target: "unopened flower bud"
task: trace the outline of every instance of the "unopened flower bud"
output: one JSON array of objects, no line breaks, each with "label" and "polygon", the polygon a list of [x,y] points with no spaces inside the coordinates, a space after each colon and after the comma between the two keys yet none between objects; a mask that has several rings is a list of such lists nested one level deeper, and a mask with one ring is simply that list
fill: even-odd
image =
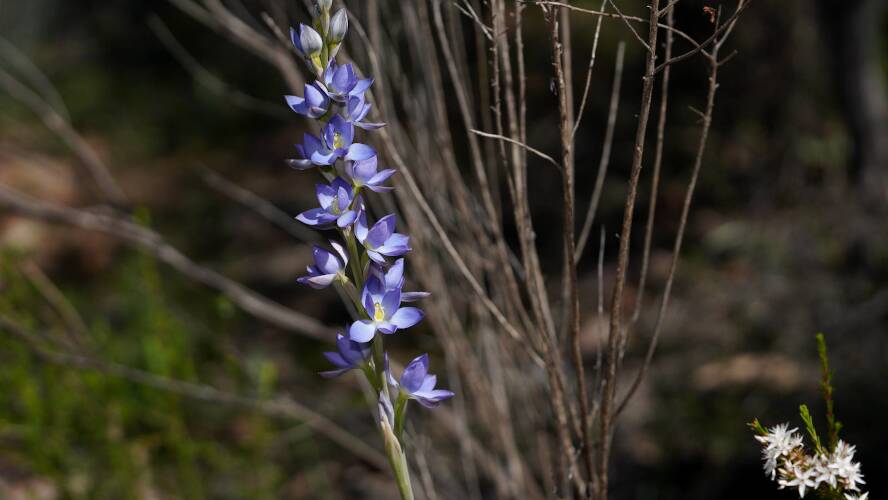
[{"label": "unopened flower bud", "polygon": [[329,10],[332,6],[332,0],[318,0],[317,3],[317,7],[321,10]]},{"label": "unopened flower bud", "polygon": [[331,20],[329,30],[328,39],[331,44],[338,44],[342,42],[346,35],[348,28],[348,17],[345,8],[342,8],[334,14]]},{"label": "unopened flower bud", "polygon": [[300,46],[298,47],[306,57],[310,58],[319,54],[323,48],[323,40],[319,33],[309,26],[300,23],[300,31],[299,36]]}]

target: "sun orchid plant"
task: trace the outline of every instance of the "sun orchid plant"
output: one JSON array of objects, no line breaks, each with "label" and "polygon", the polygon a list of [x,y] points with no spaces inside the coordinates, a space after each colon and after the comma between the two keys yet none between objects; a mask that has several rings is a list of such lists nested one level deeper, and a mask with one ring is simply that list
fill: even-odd
[{"label": "sun orchid plant", "polygon": [[306,133],[296,148],[299,157],[287,161],[296,170],[317,170],[325,180],[316,187],[318,206],[298,214],[297,220],[320,230],[336,231],[344,243],[329,241],[333,251],[317,245],[313,251],[314,265],[308,266],[308,274],[296,280],[315,289],[337,286],[342,288],[357,314],[350,326],[337,335],[335,352],[324,353],[333,368],[320,374],[331,379],[354,369],[362,374],[378,394],[379,426],[402,499],[413,499],[403,440],[404,421],[409,400],[432,409],[455,395],[450,391],[436,388],[437,378],[429,372],[429,355],[424,353],[409,362],[398,380],[391,372],[383,338],[417,325],[425,316],[421,309],[403,304],[425,298],[428,292],[404,292],[404,256],[411,251],[409,236],[395,231],[397,219],[392,213],[371,224],[364,203],[364,194],[385,192],[394,189],[386,183],[396,170],[380,168],[376,151],[369,145],[357,141],[354,129],[373,130],[385,125],[365,120],[372,107],[367,95],[374,79],[359,77],[352,64],[337,64],[335,57],[348,30],[348,13],[342,8],[331,16],[332,0],[318,0],[314,9],[312,26],[301,24],[290,32],[292,43],[317,79],[305,85],[302,96],[285,96],[286,103],[295,112],[320,123],[321,136]]}]

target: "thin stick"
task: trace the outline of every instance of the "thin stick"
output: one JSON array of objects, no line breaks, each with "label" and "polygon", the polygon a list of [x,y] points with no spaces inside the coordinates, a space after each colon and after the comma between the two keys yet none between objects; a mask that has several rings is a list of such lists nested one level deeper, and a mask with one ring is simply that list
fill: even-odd
[{"label": "thin stick", "polygon": [[[622,313],[623,293],[629,260],[629,248],[638,184],[643,163],[644,146],[653,92],[656,51],[648,51],[646,58],[645,73],[641,97],[641,107],[639,115],[630,176],[621,231],[615,282],[611,307],[606,368],[604,376],[604,389],[601,402],[600,429],[598,447],[598,498],[606,499],[608,491],[608,466],[612,428],[612,407],[615,395],[617,370],[617,359],[622,331]],[[648,47],[656,47],[658,36],[657,16],[659,0],[652,0],[650,4],[650,18],[648,40]]]},{"label": "thin stick", "polygon": [[540,158],[548,162],[560,170],[562,167],[554,158],[518,140],[507,137],[502,135],[484,132],[476,129],[472,129],[469,131],[481,136],[511,143],[517,145],[534,154]]},{"label": "thin stick", "polygon": [[291,216],[267,200],[223,177],[211,169],[202,167],[201,171],[204,182],[212,188],[242,205],[250,209],[280,228],[298,240],[305,242],[317,241],[316,232],[308,231],[302,224],[297,224]]},{"label": "thin stick", "polygon": [[706,109],[702,121],[702,126],[692,173],[686,193],[682,209],[678,230],[674,244],[670,268],[650,343],[647,350],[644,361],[627,393],[624,397],[616,411],[615,415],[619,415],[639,388],[650,366],[659,338],[670,297],[687,223],[688,216],[700,170],[711,124],[716,92],[718,86],[717,79],[720,64],[717,59],[720,43],[713,45],[711,55],[706,55],[710,62],[710,69]]},{"label": "thin stick", "polygon": [[77,347],[84,347],[87,343],[89,329],[82,317],[64,294],[40,268],[34,261],[27,261],[21,267],[22,272],[28,280],[46,300],[66,326],[65,331]]},{"label": "thin stick", "polygon": [[[572,131],[572,137],[575,137],[581,123],[587,102],[591,83],[592,73],[596,59],[599,39],[603,17],[599,17],[596,22],[596,26],[593,39],[593,45],[591,51],[581,102],[580,108],[577,114],[577,118]],[[602,0],[601,10],[605,8],[607,0]]]},{"label": "thin stick", "polygon": [[[642,262],[637,297],[632,318],[632,323],[637,322],[640,316],[647,280],[657,202],[665,136],[670,71],[670,67],[666,67],[661,78],[661,90],[656,139],[655,154],[649,199],[647,219],[645,227],[645,232]],[[667,31],[664,53],[664,58],[668,60],[671,56],[672,52],[673,39],[672,32]],[[667,24],[671,26],[674,22],[674,11],[670,4],[667,8]]]},{"label": "thin stick", "polygon": [[721,24],[717,30],[709,37],[692,49],[677,56],[667,59],[656,67],[654,73],[658,73],[666,67],[686,59],[702,51],[712,42],[717,40],[719,35],[723,33],[728,35],[734,26],[741,13],[748,7],[750,2],[745,0],[740,0],[737,8],[731,17],[725,23]]},{"label": "thin stick", "polygon": [[[649,53],[654,52],[652,49],[653,46],[646,42],[635,29],[628,18],[622,13],[613,0],[608,0],[608,1],[614,9],[621,20],[623,20],[625,24],[631,32],[640,43]],[[653,20],[652,23],[656,26],[656,20]]]},{"label": "thin stick", "polygon": [[56,134],[76,155],[86,170],[88,176],[92,178],[101,195],[105,201],[120,206],[124,205],[126,201],[126,195],[111,175],[107,167],[95,151],[79,133],[51,106],[40,96],[27,87],[6,71],[0,68],[0,88],[4,89],[15,99],[29,107],[43,122],[47,128]]},{"label": "thin stick", "polygon": [[555,71],[559,106],[562,156],[563,225],[564,257],[564,294],[567,311],[565,322],[571,345],[574,369],[576,373],[578,399],[580,411],[580,437],[582,441],[582,451],[586,468],[585,480],[577,478],[581,483],[580,493],[583,497],[592,479],[594,469],[589,422],[589,405],[580,340],[579,294],[577,288],[577,274],[573,257],[575,253],[575,207],[573,149],[573,116],[571,96],[567,89],[572,83],[568,78],[566,67],[571,63],[567,45],[561,40],[566,30],[560,24],[567,20],[562,14],[569,11],[563,10],[550,17],[554,67]]},{"label": "thin stick", "polygon": [[234,303],[246,312],[286,330],[296,332],[317,340],[328,341],[334,337],[335,331],[316,320],[265,298],[252,290],[212,270],[197,264],[168,243],[157,233],[147,228],[116,216],[60,206],[35,199],[0,185],[0,206],[15,214],[47,222],[72,226],[107,234],[148,252],[190,278],[223,293]]},{"label": "thin stick", "polygon": [[625,52],[625,42],[619,42],[617,51],[614,76],[610,101],[606,130],[593,193],[580,234],[577,244],[577,248],[574,258],[575,263],[579,263],[591,232],[603,190],[603,186],[610,160],[620,96],[620,92]]},{"label": "thin stick", "polygon": [[[397,152],[397,149],[390,144],[388,150],[407,183],[408,188],[424,214],[443,244],[446,251],[454,261],[459,271],[482,302],[485,307],[510,336],[528,349],[528,353],[537,364],[542,366],[543,362],[539,355],[528,346],[526,342],[522,342],[522,335],[509,321],[496,304],[492,301],[471,271],[445,231],[437,217],[420,190],[409,168]],[[383,127],[381,134],[384,141],[391,143],[391,137]]]}]

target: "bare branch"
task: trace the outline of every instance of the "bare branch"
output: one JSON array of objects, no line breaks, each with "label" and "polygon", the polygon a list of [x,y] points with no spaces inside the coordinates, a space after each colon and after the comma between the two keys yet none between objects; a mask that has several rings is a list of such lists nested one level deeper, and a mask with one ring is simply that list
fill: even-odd
[{"label": "bare branch", "polygon": [[737,8],[730,18],[718,27],[714,33],[694,48],[677,56],[667,59],[656,67],[655,74],[658,73],[668,66],[689,58],[702,51],[712,42],[717,40],[719,35],[723,33],[728,34],[733,29],[736,21],[742,13],[749,5],[751,1],[745,0],[740,0]]},{"label": "bare branch", "polygon": [[[663,152],[664,147],[670,71],[670,67],[666,67],[661,78],[660,104],[657,127],[655,153],[649,198],[647,220],[645,227],[645,232],[639,285],[632,318],[633,323],[637,322],[641,312],[647,280],[656,212]],[[668,60],[672,53],[673,37],[671,32],[667,31],[664,53],[664,58]],[[667,17],[667,24],[672,25],[674,21],[673,10],[667,5],[668,12]]]},{"label": "bare branch", "polygon": [[27,87],[5,70],[0,67],[0,88],[4,89],[15,99],[26,105],[42,120],[46,127],[56,134],[77,156],[80,160],[87,173],[93,180],[103,198],[110,203],[118,205],[124,205],[126,201],[126,195],[111,175],[107,167],[98,155],[82,136],[72,127],[68,121],[39,95]]},{"label": "bare branch", "polygon": [[327,341],[333,338],[335,331],[312,318],[287,308],[268,299],[240,284],[192,261],[178,250],[170,245],[156,232],[117,216],[60,206],[35,199],[0,185],[0,206],[15,214],[47,222],[73,226],[110,235],[138,248],[145,250],[183,274],[196,281],[219,291],[246,312],[288,331],[293,331],[318,340]]},{"label": "bare branch", "polygon": [[502,135],[489,133],[474,129],[470,129],[471,132],[484,137],[495,139],[515,144],[536,155],[540,158],[548,162],[560,170],[561,166],[554,158],[528,145],[517,140]]},{"label": "bare branch", "polygon": [[308,242],[317,241],[316,233],[295,222],[294,218],[267,200],[244,188],[228,180],[209,168],[202,168],[202,176],[205,183],[217,191],[255,212],[300,241]]},{"label": "bare branch", "polygon": [[611,95],[606,130],[596,179],[592,197],[590,203],[578,241],[574,260],[577,264],[581,259],[591,231],[602,193],[604,180],[606,176],[610,160],[619,101],[625,49],[625,43],[619,42],[617,51],[614,76]]},{"label": "bare branch", "polygon": [[[592,73],[596,59],[599,39],[603,18],[603,16],[599,16],[596,22],[596,26],[593,39],[593,45],[591,51],[581,102],[580,108],[577,114],[577,119],[573,127],[572,136],[574,138],[582,120],[586,105],[591,84]],[[607,0],[602,0],[601,10],[605,8]]]},{"label": "bare branch", "polygon": [[653,52],[652,47],[649,43],[644,40],[635,29],[628,18],[622,13],[613,0],[607,0],[611,5],[635,37],[641,44],[649,53]]},{"label": "bare branch", "polygon": [[[631,234],[638,184],[643,163],[643,155],[648,121],[653,93],[656,55],[655,51],[649,51],[646,57],[645,70],[633,156],[621,230],[615,281],[611,306],[608,338],[607,361],[604,377],[604,390],[602,394],[600,420],[600,432],[598,438],[598,498],[606,499],[608,495],[608,466],[612,433],[612,406],[614,402],[616,385],[618,354],[622,333],[622,310],[623,294],[628,266]],[[657,16],[660,0],[651,0],[648,41],[648,47],[656,47],[658,38]]]},{"label": "bare branch", "polygon": [[193,56],[187,50],[177,39],[160,17],[156,16],[150,16],[147,21],[149,27],[161,42],[185,70],[200,84],[212,92],[224,98],[226,103],[230,103],[247,110],[278,118],[288,115],[283,105],[265,101],[244,93],[231,86],[207,69]]},{"label": "bare branch", "polygon": [[715,44],[708,56],[710,69],[708,83],[707,102],[692,172],[684,200],[677,233],[673,248],[672,259],[669,272],[660,305],[651,340],[646,353],[644,361],[632,384],[616,410],[615,415],[619,415],[626,406],[641,384],[650,366],[659,338],[678,264],[689,212],[700,171],[713,115],[716,91],[718,87],[718,50],[721,45]]}]

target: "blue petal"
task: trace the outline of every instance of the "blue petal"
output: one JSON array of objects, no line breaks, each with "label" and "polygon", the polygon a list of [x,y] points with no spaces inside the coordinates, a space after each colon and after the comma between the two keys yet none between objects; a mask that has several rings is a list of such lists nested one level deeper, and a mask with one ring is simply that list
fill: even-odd
[{"label": "blue petal", "polygon": [[290,95],[286,95],[285,99],[289,107],[295,112],[303,114],[305,99],[301,97],[297,96]]},{"label": "blue petal", "polygon": [[311,287],[317,289],[322,289],[327,287],[336,279],[336,274],[326,274],[328,275],[323,275],[303,277],[301,283],[306,284]]},{"label": "blue petal", "polygon": [[423,381],[428,373],[429,361],[428,354],[423,354],[410,362],[405,368],[400,380],[400,386],[410,394],[420,389]]},{"label": "blue petal", "polygon": [[350,91],[349,94],[353,96],[356,96],[364,92],[371,86],[373,82],[372,77],[367,79],[360,79],[354,86]]},{"label": "blue petal", "polygon": [[371,122],[355,121],[355,126],[359,127],[365,130],[375,130],[383,127],[387,124],[383,122]]},{"label": "blue petal", "polygon": [[296,219],[308,225],[313,226],[327,225],[336,220],[336,217],[319,208],[314,208],[301,213],[295,217]]},{"label": "blue petal", "polygon": [[391,319],[399,309],[401,300],[400,297],[401,293],[399,287],[386,292],[383,297],[381,304],[384,310],[386,319]]},{"label": "blue petal", "polygon": [[349,330],[349,336],[352,341],[364,343],[368,342],[374,338],[376,330],[376,326],[373,322],[366,320],[361,320],[353,323]]},{"label": "blue petal", "polygon": [[403,275],[404,263],[404,259],[402,258],[396,261],[388,270],[384,276],[386,290],[387,289],[401,288],[404,281]]},{"label": "blue petal", "polygon": [[416,401],[425,407],[430,408],[434,408],[440,405],[444,401],[453,397],[454,393],[447,390],[435,390],[433,391],[417,393],[412,395]]},{"label": "blue petal", "polygon": [[334,365],[338,368],[344,368],[351,367],[353,364],[346,360],[340,353],[336,352],[324,352],[323,355]]},{"label": "blue petal", "polygon": [[367,145],[359,143],[355,143],[350,145],[346,158],[350,160],[365,160],[375,155],[376,155],[376,151],[371,147]]},{"label": "blue petal", "polygon": [[358,216],[357,222],[355,225],[355,235],[359,241],[364,245],[368,234],[368,232],[366,217],[366,213],[362,210],[360,210]]},{"label": "blue petal", "polygon": [[410,328],[419,322],[424,318],[424,314],[422,310],[414,307],[401,307],[388,319],[400,329]]},{"label": "blue petal", "polygon": [[354,210],[349,210],[341,215],[337,220],[337,227],[344,228],[352,224],[355,220],[357,216]]},{"label": "blue petal", "polygon": [[401,298],[402,302],[412,302],[423,299],[431,295],[429,292],[421,291],[416,292],[402,292]]},{"label": "blue petal", "polygon": [[379,263],[380,264],[385,264],[385,258],[379,253],[375,251],[367,249],[367,253],[369,258],[375,262]]},{"label": "blue petal", "polygon": [[333,164],[338,157],[335,152],[328,150],[319,150],[314,152],[311,156],[311,160],[314,164],[321,165],[329,165]]}]

